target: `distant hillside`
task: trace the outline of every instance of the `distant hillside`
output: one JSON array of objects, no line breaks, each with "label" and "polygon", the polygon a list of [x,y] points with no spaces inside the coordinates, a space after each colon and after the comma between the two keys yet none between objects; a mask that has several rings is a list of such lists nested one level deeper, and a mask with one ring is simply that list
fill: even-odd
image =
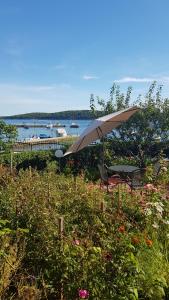
[{"label": "distant hillside", "polygon": [[[62,120],[66,119],[73,120],[81,120],[79,119],[85,120],[92,119],[94,118],[90,110],[77,110],[73,111],[66,111],[51,113],[42,113],[38,112],[22,114],[10,116],[1,117],[4,119],[53,119]],[[101,117],[101,113],[99,110],[97,113],[98,118],[100,115]]]}]

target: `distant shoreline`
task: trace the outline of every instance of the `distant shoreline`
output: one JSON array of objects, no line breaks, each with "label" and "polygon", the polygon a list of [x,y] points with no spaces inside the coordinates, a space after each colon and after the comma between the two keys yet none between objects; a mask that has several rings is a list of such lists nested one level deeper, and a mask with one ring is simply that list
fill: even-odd
[{"label": "distant shoreline", "polygon": [[[95,118],[90,110],[77,110],[75,111],[66,111],[51,113],[42,113],[38,112],[32,113],[21,114],[9,116],[1,116],[0,118],[3,119],[37,119],[41,120],[45,119],[56,120],[88,120],[93,119]],[[97,117],[99,117],[103,114],[102,113],[101,111],[97,111]]]}]

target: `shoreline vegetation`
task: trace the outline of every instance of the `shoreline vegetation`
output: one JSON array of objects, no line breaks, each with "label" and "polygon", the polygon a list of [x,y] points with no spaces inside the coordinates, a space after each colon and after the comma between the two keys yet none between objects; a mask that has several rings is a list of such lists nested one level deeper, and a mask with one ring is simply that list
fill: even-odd
[{"label": "shoreline vegetation", "polygon": [[68,110],[70,111],[65,111],[50,113],[33,112],[33,113],[20,114],[9,116],[1,116],[1,118],[6,119],[48,119],[52,120],[50,119],[56,120],[54,119],[61,120],[67,119],[70,120],[87,120],[102,116],[103,112],[99,111],[97,111],[95,117],[93,114],[91,111],[92,110]]}]

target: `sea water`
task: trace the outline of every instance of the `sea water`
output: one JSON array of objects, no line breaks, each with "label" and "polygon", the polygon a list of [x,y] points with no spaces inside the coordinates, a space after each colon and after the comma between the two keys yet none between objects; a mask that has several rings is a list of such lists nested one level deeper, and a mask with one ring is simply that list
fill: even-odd
[{"label": "sea water", "polygon": [[65,126],[66,127],[64,127],[67,133],[67,135],[80,135],[87,127],[91,122],[91,120],[73,120],[73,123],[75,123],[80,127],[76,128],[71,128],[70,126],[72,122],[71,120],[54,120],[46,119],[41,120],[37,119],[5,119],[4,121],[8,124],[15,124],[27,126],[28,124],[28,129],[21,127],[22,128],[17,128],[18,133],[17,138],[18,141],[22,141],[27,140],[33,137],[39,137],[40,134],[45,134],[48,136],[52,137],[56,137],[57,136],[56,129],[58,128],[52,127],[52,126],[48,128],[44,127],[40,128],[32,127],[29,128],[29,124],[34,125],[38,125],[36,124],[43,125],[47,125],[56,124],[58,123]]}]

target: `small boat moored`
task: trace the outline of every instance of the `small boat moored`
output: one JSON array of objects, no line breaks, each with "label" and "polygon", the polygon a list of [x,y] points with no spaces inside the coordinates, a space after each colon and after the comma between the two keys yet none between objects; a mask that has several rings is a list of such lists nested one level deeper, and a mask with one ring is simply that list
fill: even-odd
[{"label": "small boat moored", "polygon": [[52,137],[46,134],[43,133],[39,135],[39,138],[42,139],[47,139]]},{"label": "small boat moored", "polygon": [[79,125],[77,123],[73,122],[72,122],[70,126],[70,128],[79,128]]},{"label": "small boat moored", "polygon": [[56,128],[56,133],[57,137],[66,137],[67,136],[67,132],[66,132],[65,128],[58,128],[57,130]]},{"label": "small boat moored", "polygon": [[25,124],[23,124],[23,128],[25,129],[29,129],[29,126]]},{"label": "small boat moored", "polygon": [[49,124],[47,124],[46,127],[48,129],[52,129],[53,128],[53,124],[51,123]]},{"label": "small boat moored", "polygon": [[61,123],[57,123],[53,126],[57,128],[61,128],[66,127],[66,125],[62,125]]}]

